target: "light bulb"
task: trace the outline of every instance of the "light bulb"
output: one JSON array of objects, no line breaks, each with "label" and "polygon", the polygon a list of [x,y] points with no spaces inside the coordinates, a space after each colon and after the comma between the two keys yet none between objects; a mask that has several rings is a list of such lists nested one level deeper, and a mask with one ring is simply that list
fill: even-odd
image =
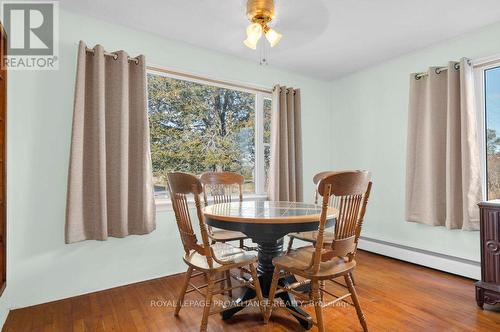
[{"label": "light bulb", "polygon": [[262,30],[263,30],[261,25],[257,23],[252,23],[247,27],[246,31],[248,39],[251,39],[257,41],[261,38],[262,34]]},{"label": "light bulb", "polygon": [[242,42],[244,43],[244,44],[251,49],[255,50],[256,49],[258,40],[253,40],[249,38],[248,38]]},{"label": "light bulb", "polygon": [[262,35],[262,30],[263,30],[261,25],[257,23],[253,23],[248,26],[246,30],[247,34],[247,38],[248,39],[244,40],[244,44],[248,47],[254,50],[256,49],[257,45],[258,42]]},{"label": "light bulb", "polygon": [[266,33],[265,36],[268,41],[269,42],[271,47],[273,47],[277,44],[278,44],[282,37],[282,35],[274,30],[273,29],[269,29]]}]

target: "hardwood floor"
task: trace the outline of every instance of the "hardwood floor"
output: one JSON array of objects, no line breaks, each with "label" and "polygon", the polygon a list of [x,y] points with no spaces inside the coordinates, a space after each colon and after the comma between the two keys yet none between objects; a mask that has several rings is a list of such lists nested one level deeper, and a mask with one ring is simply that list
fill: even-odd
[{"label": "hardwood floor", "polygon": [[[482,311],[475,306],[473,280],[448,274],[358,250],[358,266],[355,272],[355,282],[370,331],[500,331],[500,309]],[[2,331],[198,331],[202,312],[201,308],[183,307],[178,318],[174,317],[172,305],[184,276],[180,274],[49,303],[11,311]],[[218,315],[209,316],[209,331],[280,331],[301,330],[299,326],[291,316],[283,310],[275,311],[268,325],[264,325],[257,308],[247,308],[228,321],[221,321]],[[362,331],[353,306],[325,308],[324,317],[328,331]],[[194,291],[186,296],[186,301],[201,299]],[[313,315],[313,308],[306,308]]]}]

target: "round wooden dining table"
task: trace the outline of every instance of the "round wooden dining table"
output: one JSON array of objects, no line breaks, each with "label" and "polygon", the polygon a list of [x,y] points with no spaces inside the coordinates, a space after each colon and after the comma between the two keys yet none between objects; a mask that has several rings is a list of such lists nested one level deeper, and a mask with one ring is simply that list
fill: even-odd
[{"label": "round wooden dining table", "polygon": [[[283,253],[283,244],[284,236],[293,232],[312,231],[318,229],[321,211],[321,206],[312,204],[292,202],[256,201],[246,201],[240,202],[222,203],[206,206],[203,211],[207,225],[218,228],[242,232],[257,244],[258,254],[258,262],[257,271],[264,298],[268,295],[274,269],[272,260]],[[278,295],[288,308],[309,318],[307,320],[294,316],[304,328],[308,329],[312,328],[312,318],[300,308],[292,293],[283,292]],[[221,312],[222,319],[228,319],[244,308],[240,303],[250,300],[256,296],[254,289],[247,288],[242,295],[234,301],[234,305]],[[327,222],[326,227],[332,226],[338,213],[336,209],[330,207],[327,213]],[[281,287],[296,282],[295,277],[289,276],[279,280]]]}]

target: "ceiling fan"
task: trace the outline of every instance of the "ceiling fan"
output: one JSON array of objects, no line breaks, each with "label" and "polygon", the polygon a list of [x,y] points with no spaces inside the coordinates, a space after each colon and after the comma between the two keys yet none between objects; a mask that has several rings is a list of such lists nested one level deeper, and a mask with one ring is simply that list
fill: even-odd
[{"label": "ceiling fan", "polygon": [[251,24],[246,28],[247,37],[243,43],[251,49],[256,50],[258,42],[262,36],[264,34],[271,47],[277,45],[283,36],[268,25],[273,19],[275,15],[275,9],[274,0],[247,0],[247,17]]}]

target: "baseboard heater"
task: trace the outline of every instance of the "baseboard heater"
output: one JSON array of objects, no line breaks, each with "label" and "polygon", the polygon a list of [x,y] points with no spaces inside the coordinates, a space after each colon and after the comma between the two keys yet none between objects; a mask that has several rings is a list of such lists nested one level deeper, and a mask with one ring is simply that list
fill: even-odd
[{"label": "baseboard heater", "polygon": [[481,274],[480,262],[443,254],[437,253],[430,251],[380,240],[361,236],[358,247],[363,250],[375,253],[416,264],[446,272],[474,279],[479,281]]}]

